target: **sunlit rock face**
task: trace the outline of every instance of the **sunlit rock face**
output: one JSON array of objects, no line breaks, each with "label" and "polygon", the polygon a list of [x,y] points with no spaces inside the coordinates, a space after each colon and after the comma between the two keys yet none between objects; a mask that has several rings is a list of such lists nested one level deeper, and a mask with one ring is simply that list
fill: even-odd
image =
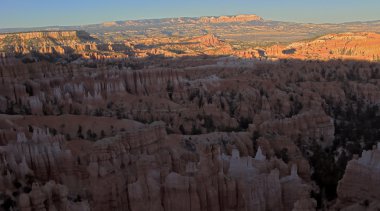
[{"label": "sunlit rock face", "polygon": [[[166,57],[175,58],[194,56],[232,56],[245,59],[254,59],[271,61],[278,59],[326,60],[337,59],[349,59],[371,61],[380,61],[379,47],[380,43],[380,34],[366,30],[347,33],[332,33],[317,38],[311,37],[306,41],[289,42],[289,45],[268,45],[267,43],[279,43],[274,41],[270,42],[268,39],[277,39],[278,31],[271,31],[277,29],[272,25],[262,26],[269,23],[255,15],[230,16],[174,19],[158,20],[149,20],[138,22],[115,22],[94,26],[89,30],[97,33],[90,34],[82,30],[37,31],[33,32],[5,33],[0,35],[0,62],[6,58],[20,57],[27,63],[43,60],[65,64],[70,63],[79,64],[87,60],[104,60],[108,61],[123,60],[130,58]],[[108,27],[124,28],[131,33],[137,33],[139,36],[128,36],[126,32],[115,31],[105,32]],[[265,42],[258,46],[246,41],[254,38],[253,42],[257,42],[256,36],[267,36]],[[256,29],[252,26],[257,24],[257,28],[268,27],[271,32],[261,34],[256,31],[249,33],[248,31]],[[151,21],[156,24],[162,22],[164,29],[158,29]],[[198,27],[204,27],[211,30],[197,29],[191,30]],[[151,36],[140,36],[149,33],[156,33]],[[191,32],[176,31],[184,28]],[[309,36],[302,32],[298,36]],[[295,33],[288,36],[296,36]],[[160,36],[156,34],[165,33]],[[223,30],[224,26],[228,30]],[[228,33],[232,27],[232,32]],[[179,36],[171,36],[175,34]]]},{"label": "sunlit rock face", "polygon": [[211,17],[203,17],[199,19],[199,22],[208,23],[222,23],[239,22],[243,22],[256,21],[260,21],[264,20],[260,17],[256,15],[238,15],[236,16],[229,16]]},{"label": "sunlit rock face", "polygon": [[293,43],[287,46],[282,46],[270,47],[267,53],[270,55],[275,55],[279,57],[286,58],[313,59],[321,59],[325,60],[332,59],[355,59],[373,61],[377,61],[379,53],[377,48],[380,44],[380,34],[368,32],[355,32],[353,33],[347,33],[329,34],[310,41]]},{"label": "sunlit rock face", "polygon": [[[58,61],[59,59],[68,61],[77,59],[78,57],[95,59],[118,58],[127,58],[130,54],[130,50],[129,46],[122,44],[104,43],[84,31],[47,31],[25,32],[16,33],[0,34],[0,47],[1,57],[25,56],[26,61],[37,61],[41,59],[44,59],[52,61]],[[107,53],[102,53],[102,51],[107,51]]]}]

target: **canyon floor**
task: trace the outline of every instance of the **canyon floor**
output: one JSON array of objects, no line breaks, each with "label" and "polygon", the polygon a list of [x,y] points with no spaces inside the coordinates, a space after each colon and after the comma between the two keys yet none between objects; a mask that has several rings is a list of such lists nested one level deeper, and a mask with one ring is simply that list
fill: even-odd
[{"label": "canyon floor", "polygon": [[[296,211],[319,210],[380,210],[380,204],[380,120],[380,34],[376,33],[379,22],[313,25],[268,21],[254,15],[190,18],[113,22],[77,27],[30,29],[26,33],[19,30],[3,30],[0,41],[0,210],[58,210],[195,211],[292,210]],[[296,29],[290,36],[288,28]]]}]

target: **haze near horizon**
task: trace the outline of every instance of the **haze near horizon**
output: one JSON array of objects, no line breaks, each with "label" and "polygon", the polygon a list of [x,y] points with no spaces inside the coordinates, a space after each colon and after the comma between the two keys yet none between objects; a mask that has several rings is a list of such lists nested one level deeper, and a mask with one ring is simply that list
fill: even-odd
[{"label": "haze near horizon", "polygon": [[226,15],[249,14],[255,14],[270,20],[318,23],[336,23],[356,21],[361,21],[380,20],[380,15],[377,10],[380,8],[380,2],[373,0],[364,0],[360,1],[348,0],[338,0],[330,1],[326,0],[316,1],[288,0],[251,1],[239,0],[234,1],[226,0],[208,0],[204,1],[198,0],[194,0],[190,2],[180,2],[173,0],[164,0],[159,2],[151,0],[133,1],[110,0],[112,1],[88,0],[79,1],[69,0],[63,3],[56,1],[41,0],[37,2],[24,0],[17,1],[3,0],[0,9],[0,28],[42,27],[43,26],[58,26],[81,25],[98,23],[110,21],[140,19],[180,17],[215,16]]}]

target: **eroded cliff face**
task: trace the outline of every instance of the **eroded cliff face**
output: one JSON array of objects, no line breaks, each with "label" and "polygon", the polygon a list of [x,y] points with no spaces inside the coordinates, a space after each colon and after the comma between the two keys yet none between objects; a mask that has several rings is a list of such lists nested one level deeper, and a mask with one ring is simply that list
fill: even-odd
[{"label": "eroded cliff face", "polygon": [[324,60],[333,59],[353,59],[373,61],[378,61],[380,58],[380,54],[378,48],[380,44],[380,36],[378,33],[366,32],[356,32],[350,33],[329,34],[310,41],[300,42],[295,42],[287,46],[272,46],[267,49],[267,54],[281,58],[313,59],[320,59]]},{"label": "eroded cliff face", "polygon": [[228,16],[210,17],[201,17],[198,21],[201,23],[223,23],[240,22],[245,22],[256,21],[260,21],[264,20],[259,16],[255,15],[239,15],[235,16]]},{"label": "eroded cliff face", "polygon": [[343,210],[375,210],[380,208],[380,195],[378,187],[380,182],[379,180],[380,176],[380,143],[372,149],[374,150],[365,151],[364,150],[360,158],[352,160],[347,165],[345,173],[342,179],[339,183],[338,190],[338,202],[336,206],[337,208],[341,208]]},{"label": "eroded cliff face", "polygon": [[[102,139],[92,144],[82,140],[67,142],[62,135],[52,136],[46,131],[33,127],[33,133],[17,132],[15,140],[8,140],[8,144],[1,147],[1,170],[5,173],[0,182],[6,201],[11,204],[15,203],[20,210],[68,210],[102,210],[109,209],[132,210],[281,210],[292,210],[295,205],[309,199],[310,185],[297,175],[297,165],[287,165],[283,161],[273,158],[268,160],[259,147],[254,157],[251,146],[247,146],[241,151],[250,151],[249,155],[241,156],[238,149],[234,147],[234,143],[241,142],[251,143],[247,133],[230,134],[222,133],[194,136],[167,135],[164,123],[156,122],[149,125],[143,125],[132,131],[128,130],[112,137]],[[13,122],[12,117],[4,117]],[[227,144],[231,147],[227,149],[223,144]],[[280,170],[275,166],[281,166]]]},{"label": "eroded cliff face", "polygon": [[[318,61],[307,67],[294,68],[297,62],[289,66],[283,63],[242,63],[242,69],[238,70],[232,65],[237,65],[239,61],[222,60],[216,59],[211,61],[200,60],[198,65],[195,60],[191,62],[199,66],[186,69],[155,67],[133,70],[129,67],[139,66],[120,63],[120,67],[99,65],[97,69],[78,66],[57,66],[45,63],[25,65],[11,65],[1,68],[2,79],[1,86],[0,110],[5,113],[41,115],[56,115],[69,114],[80,115],[115,116],[119,118],[127,118],[147,122],[158,120],[166,122],[169,129],[174,132],[188,134],[198,132],[202,133],[215,131],[247,129],[250,123],[249,131],[264,134],[275,133],[293,140],[324,140],[323,146],[331,146],[334,135],[334,123],[331,115],[332,109],[328,104],[337,105],[350,98],[362,99],[371,104],[378,103],[379,90],[375,80],[377,67],[371,64],[349,65],[336,69],[338,63],[330,62],[321,67]],[[357,77],[361,80],[370,80],[370,83],[362,83],[348,78]],[[312,70],[310,74],[302,72],[306,69]],[[170,61],[164,65],[178,65]],[[311,81],[318,77],[319,82]],[[341,109],[347,108],[342,104]]]},{"label": "eroded cliff face", "polygon": [[124,45],[120,48],[115,48],[116,44],[112,43],[106,44],[91,36],[86,31],[44,31],[38,32],[24,32],[18,33],[0,34],[0,51],[3,55],[3,57],[22,56],[30,56],[26,58],[32,59],[38,57],[34,59],[40,59],[45,57],[53,61],[62,58],[70,60],[74,60],[78,57],[82,57],[87,59],[92,58],[100,59],[111,58],[123,58],[128,57],[131,52],[128,46]]},{"label": "eroded cliff face", "polygon": [[[333,61],[265,61],[201,56],[177,59],[168,58],[132,59],[109,63],[102,61],[64,65],[41,62],[26,64],[14,62],[4,62],[0,69],[0,112],[6,114],[0,115],[0,167],[3,174],[0,186],[2,205],[23,210],[37,209],[114,210],[311,210],[326,204],[324,195],[340,178],[334,168],[343,158],[348,159],[356,153],[373,145],[376,137],[377,105],[379,101],[379,63]],[[359,165],[351,161],[338,189],[338,198],[345,207],[352,196],[349,192],[357,192],[345,184],[357,175],[352,166]],[[375,175],[372,164],[368,164],[366,172],[371,175]],[[207,44],[215,43],[214,39],[205,38]],[[354,144],[357,137],[362,140],[358,146]],[[369,198],[373,189],[367,189]],[[311,193],[315,196],[317,200],[310,198]]]},{"label": "eroded cliff face", "polygon": [[[285,58],[306,60],[353,59],[359,60],[376,61],[380,59],[379,45],[380,41],[380,35],[376,33],[364,32],[329,34],[310,41],[295,42],[286,46],[278,45],[256,44],[254,48],[251,43],[238,42],[233,39],[223,39],[215,33],[210,33],[199,36],[194,35],[182,36],[165,36],[158,38],[141,36],[129,37],[124,39],[116,38],[107,38],[106,34],[99,33],[91,35],[83,31],[45,31],[41,32],[31,32],[0,34],[0,58],[17,56],[23,58],[28,63],[46,59],[51,62],[83,64],[87,60],[105,60],[112,62],[129,58],[142,58],[160,56],[176,58],[190,56],[233,56],[238,58],[264,60],[268,61]],[[205,23],[218,23],[247,22],[261,19],[254,16],[237,16],[233,17],[204,18]]]}]

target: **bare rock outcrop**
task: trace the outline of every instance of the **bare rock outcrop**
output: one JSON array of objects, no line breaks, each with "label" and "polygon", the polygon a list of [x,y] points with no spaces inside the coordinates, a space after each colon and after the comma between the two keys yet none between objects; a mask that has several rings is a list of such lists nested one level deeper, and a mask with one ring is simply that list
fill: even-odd
[{"label": "bare rock outcrop", "polygon": [[302,42],[296,42],[284,47],[278,46],[273,46],[268,48],[268,54],[282,58],[317,59],[321,59],[325,60],[332,59],[361,59],[371,61],[377,61],[379,57],[378,47],[380,43],[380,34],[369,32],[355,32],[353,33],[349,33],[329,34],[310,41]]},{"label": "bare rock outcrop", "polygon": [[[220,137],[232,143],[244,142],[245,133],[229,136],[225,134],[194,137],[190,136],[167,135],[164,123],[156,122],[136,130],[126,131],[115,136],[97,141],[81,151],[72,150],[61,135],[53,136],[43,130],[34,127],[33,134],[17,133],[17,140],[10,141],[8,145],[1,148],[1,154],[4,159],[0,166],[2,171],[7,172],[7,176],[1,179],[1,190],[30,189],[17,196],[11,196],[21,210],[90,210],[118,209],[127,210],[242,210],[265,210],[272,209],[292,210],[297,201],[306,199],[309,185],[297,176],[297,171],[294,166],[290,176],[280,176],[280,171],[258,150],[254,158],[246,155],[241,157],[238,149],[233,149],[230,155],[225,155]],[[11,181],[18,181],[19,185],[14,188]],[[184,140],[185,145],[179,145],[179,138]],[[240,150],[246,153],[247,149],[240,145]],[[79,147],[80,141],[75,145]]]},{"label": "bare rock outcrop", "polygon": [[339,208],[346,208],[342,210],[353,210],[355,206],[358,208],[363,209],[367,207],[370,210],[375,208],[379,209],[380,195],[378,187],[380,182],[380,144],[372,150],[363,152],[360,158],[355,160],[351,160],[348,164],[344,175],[342,179],[339,183],[337,191],[339,200],[336,206]]},{"label": "bare rock outcrop", "polygon": [[256,15],[239,15],[235,16],[229,16],[211,17],[201,17],[199,20],[199,22],[204,23],[223,23],[240,22],[259,21],[260,21],[264,20],[260,17]]}]

